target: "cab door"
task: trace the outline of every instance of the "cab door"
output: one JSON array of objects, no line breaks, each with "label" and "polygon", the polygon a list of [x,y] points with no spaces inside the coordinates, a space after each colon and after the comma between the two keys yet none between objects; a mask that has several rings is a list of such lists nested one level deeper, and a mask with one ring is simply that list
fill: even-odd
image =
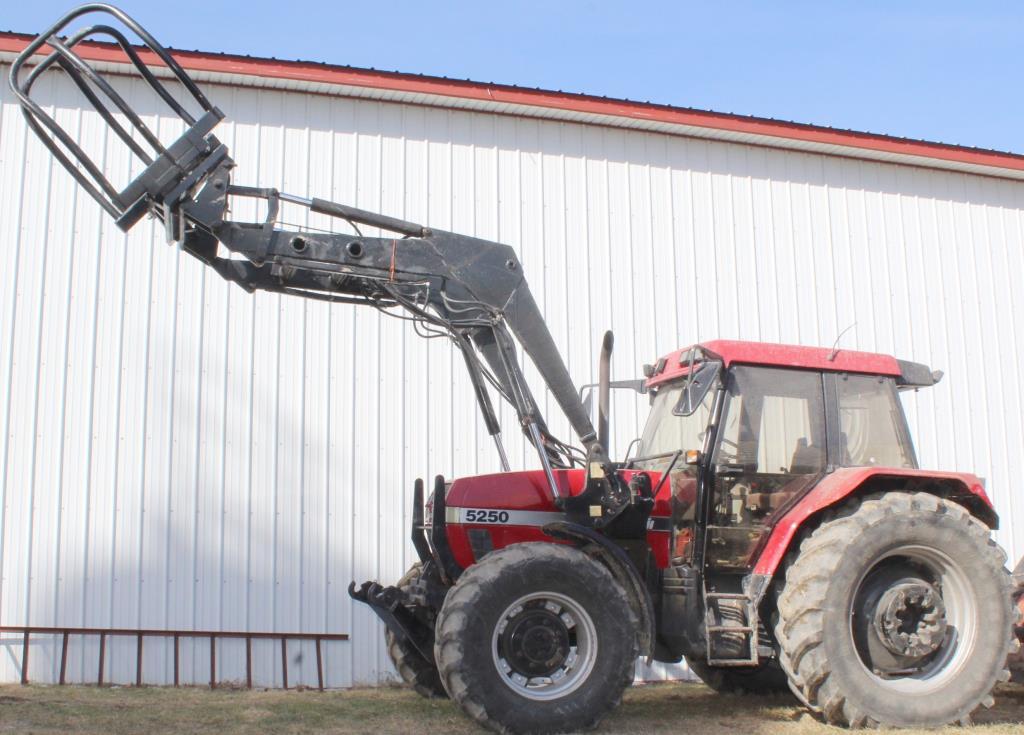
[{"label": "cab door", "polygon": [[813,371],[736,365],[729,371],[726,381],[726,396],[711,463],[712,476],[705,555],[708,566],[719,571],[748,571],[754,554],[776,517],[816,483],[824,473],[827,463],[825,407],[821,374]]}]

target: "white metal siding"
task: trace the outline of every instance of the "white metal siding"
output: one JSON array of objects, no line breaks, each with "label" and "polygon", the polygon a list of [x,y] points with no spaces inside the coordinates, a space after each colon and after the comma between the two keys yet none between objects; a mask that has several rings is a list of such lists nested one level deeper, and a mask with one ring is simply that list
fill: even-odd
[{"label": "white metal siding", "polygon": [[[151,224],[124,237],[34,140],[4,84],[0,93],[0,423],[0,621],[9,624],[349,632],[351,642],[324,644],[329,687],[390,677],[378,621],[344,594],[350,579],[396,580],[414,557],[406,536],[413,478],[490,472],[498,466],[457,355],[442,340],[423,341],[405,324],[364,309],[241,291],[163,242]],[[210,85],[209,93],[230,117],[219,133],[239,163],[236,182],[334,199],[443,228],[508,242],[519,250],[534,291],[577,382],[593,381],[599,336],[608,327],[616,330],[615,377],[635,377],[641,364],[683,344],[716,337],[827,345],[853,323],[841,346],[892,353],[947,370],[939,386],[905,398],[921,461],[927,467],[973,471],[985,477],[1004,522],[997,537],[1014,558],[1024,553],[1021,379],[1024,187],[1006,180],[632,130],[281,91]],[[94,115],[69,106],[58,111],[111,169],[130,172]],[[647,407],[630,396],[617,396],[612,419],[620,451],[637,432]],[[72,680],[95,680],[97,641],[72,642],[68,671]],[[134,640],[110,643],[107,680],[134,681]],[[55,680],[60,648],[42,637],[32,646],[31,679]],[[170,679],[169,643],[147,640],[144,679],[153,683]],[[255,643],[255,674],[259,685],[280,684],[279,651],[269,643]],[[207,682],[207,642],[183,643],[183,679]],[[218,649],[219,679],[244,677],[243,643],[226,641]],[[292,643],[291,683],[316,683],[313,648]],[[21,638],[0,645],[0,681],[17,678]],[[510,456],[517,467],[534,462],[504,410]],[[555,432],[570,436],[565,422],[545,400]],[[165,135],[174,135],[178,122],[149,116]],[[66,81],[50,81],[54,100],[67,93]],[[312,214],[303,224],[328,227],[329,219]],[[668,676],[680,670],[659,666],[645,676]],[[238,216],[257,216],[240,201]],[[304,215],[285,206],[285,221]]]}]

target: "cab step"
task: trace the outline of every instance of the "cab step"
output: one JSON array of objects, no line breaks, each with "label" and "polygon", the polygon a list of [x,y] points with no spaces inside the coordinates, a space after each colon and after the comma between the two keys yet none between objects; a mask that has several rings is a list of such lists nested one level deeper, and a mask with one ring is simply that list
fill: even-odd
[{"label": "cab step", "polygon": [[739,667],[757,665],[759,661],[758,615],[755,603],[745,594],[735,593],[709,592],[705,591],[705,602],[706,658],[708,665],[719,667]]}]

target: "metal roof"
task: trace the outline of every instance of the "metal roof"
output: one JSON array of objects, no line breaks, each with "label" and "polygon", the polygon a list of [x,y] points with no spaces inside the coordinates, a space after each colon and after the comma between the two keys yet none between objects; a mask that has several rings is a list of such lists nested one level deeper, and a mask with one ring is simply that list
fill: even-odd
[{"label": "metal roof", "polygon": [[[1024,155],[999,151],[748,116],[598,96],[328,64],[324,63],[171,49],[178,61],[199,81],[309,92],[558,120],[633,129],[957,171],[1024,180]],[[103,70],[116,72],[124,69],[124,56],[114,44],[90,43],[79,46],[81,55]],[[0,31],[0,61],[9,60],[27,45],[33,35]]]}]

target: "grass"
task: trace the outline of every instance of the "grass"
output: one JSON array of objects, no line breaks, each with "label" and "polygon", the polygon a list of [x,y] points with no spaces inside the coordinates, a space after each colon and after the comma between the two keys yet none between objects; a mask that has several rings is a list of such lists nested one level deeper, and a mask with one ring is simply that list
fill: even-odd
[{"label": "grass", "polygon": [[[426,701],[408,690],[393,688],[363,689],[322,693],[314,691],[258,691],[188,688],[49,687],[0,686],[0,733],[101,733],[115,735],[141,733],[180,733],[230,735],[237,733],[411,733],[415,732],[476,733],[481,731],[447,700]],[[661,684],[634,688],[627,692],[623,705],[598,728],[603,733],[739,732],[760,735],[819,735],[845,732],[819,723],[787,696],[769,697],[718,695],[699,684]],[[977,735],[1008,735],[1021,732],[1024,725],[1024,686],[1008,685],[999,688],[996,707],[980,712],[973,728],[949,728],[941,732]]]}]

